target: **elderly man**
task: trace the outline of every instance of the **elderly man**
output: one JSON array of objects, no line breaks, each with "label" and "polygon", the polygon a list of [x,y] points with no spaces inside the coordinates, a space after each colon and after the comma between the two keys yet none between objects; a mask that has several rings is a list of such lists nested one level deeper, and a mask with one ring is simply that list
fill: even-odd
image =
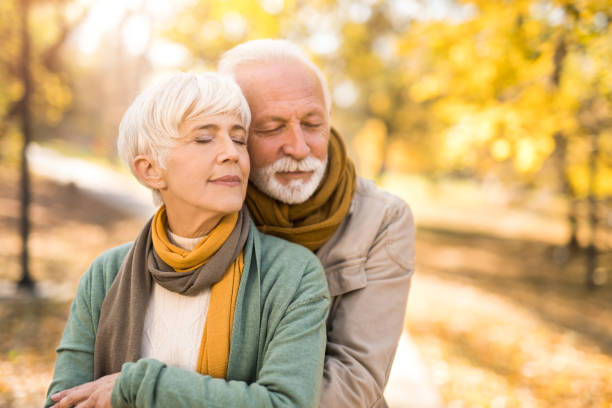
[{"label": "elderly man", "polygon": [[260,230],[303,245],[315,252],[325,269],[332,302],[327,324],[327,345],[321,403],[321,407],[386,407],[383,393],[402,329],[411,276],[414,268],[414,223],[409,207],[400,199],[377,188],[372,181],[357,177],[340,135],[330,126],[330,95],[321,72],[296,45],[284,40],[255,40],[237,46],[224,54],[219,64],[219,71],[233,75],[239,84],[251,108],[252,120],[249,130],[248,147],[251,159],[251,181],[247,195],[247,202],[252,216]]}]

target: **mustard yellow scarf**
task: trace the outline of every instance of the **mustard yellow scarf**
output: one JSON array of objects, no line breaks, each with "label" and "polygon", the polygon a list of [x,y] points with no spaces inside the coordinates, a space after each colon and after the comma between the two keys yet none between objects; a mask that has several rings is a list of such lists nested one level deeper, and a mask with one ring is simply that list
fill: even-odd
[{"label": "mustard yellow scarf", "polygon": [[[202,337],[196,370],[201,374],[219,378],[225,378],[228,364],[233,322],[236,300],[244,263],[242,251],[234,262],[230,265],[221,279],[211,287],[210,302]],[[163,261],[179,273],[191,271],[203,266],[208,260],[223,244],[234,229],[238,218],[238,213],[225,216],[213,230],[205,237],[199,243],[192,251],[188,251],[171,243],[167,236],[166,229],[168,224],[165,206],[162,206],[154,216],[152,227],[152,241],[156,252]]]},{"label": "mustard yellow scarf", "polygon": [[[167,220],[163,206],[143,228],[124,260],[102,304],[94,349],[94,379],[120,371],[123,363],[138,360],[141,356],[141,347],[145,317],[150,295],[154,282],[174,292],[187,296],[193,296],[211,287],[210,304],[203,332],[196,369],[201,373],[225,379],[229,356],[235,307],[242,271],[244,267],[243,251],[248,235],[250,218],[245,207],[237,214],[226,216],[193,251],[188,251],[170,244],[166,234]],[[167,311],[172,314],[179,311]]]},{"label": "mustard yellow scarf", "polygon": [[250,214],[259,230],[264,233],[271,234],[302,245],[314,251],[320,248],[334,233],[348,212],[356,187],[356,173],[353,164],[347,155],[343,141],[337,132],[332,127],[331,131],[328,150],[328,166],[321,185],[309,199],[303,203],[294,205],[282,203],[266,195],[249,182],[246,201]]},{"label": "mustard yellow scarf", "polygon": [[152,227],[152,241],[156,252],[163,261],[177,272],[186,272],[194,270],[204,265],[213,254],[217,251],[230,235],[236,224],[238,217],[238,213],[228,215],[222,218],[215,228],[199,242],[197,246],[191,251],[186,250],[171,243],[168,238],[166,231],[168,224],[165,206],[161,206],[154,216]]}]

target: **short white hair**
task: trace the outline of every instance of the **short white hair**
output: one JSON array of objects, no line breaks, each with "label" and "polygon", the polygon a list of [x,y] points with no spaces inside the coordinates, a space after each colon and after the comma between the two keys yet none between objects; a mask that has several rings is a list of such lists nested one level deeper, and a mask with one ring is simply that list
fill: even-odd
[{"label": "short white hair", "polygon": [[[188,72],[172,74],[148,88],[138,95],[127,110],[120,123],[117,144],[119,155],[138,179],[133,160],[140,155],[144,155],[164,169],[168,151],[180,137],[179,126],[186,121],[201,115],[237,114],[246,130],[250,126],[251,115],[248,104],[235,80],[231,76],[211,72],[201,73]],[[153,190],[154,204],[161,204],[161,196],[157,190]]]},{"label": "short white hair", "polygon": [[295,44],[287,40],[277,39],[259,39],[246,42],[238,45],[223,54],[218,64],[218,72],[230,75],[234,77],[238,68],[246,64],[255,63],[265,63],[279,61],[298,61],[304,64],[312,70],[320,82],[327,111],[331,113],[331,100],[329,90],[324,76],[321,70],[311,61],[303,50]]}]

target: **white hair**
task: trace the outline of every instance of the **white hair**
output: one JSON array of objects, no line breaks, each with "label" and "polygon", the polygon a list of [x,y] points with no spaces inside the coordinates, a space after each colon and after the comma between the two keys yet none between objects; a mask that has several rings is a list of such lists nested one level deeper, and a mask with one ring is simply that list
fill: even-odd
[{"label": "white hair", "polygon": [[329,114],[331,111],[331,100],[328,87],[322,71],[311,61],[303,50],[295,44],[287,40],[277,39],[259,39],[246,42],[238,45],[223,54],[218,64],[218,72],[235,76],[237,68],[248,63],[266,63],[274,61],[299,61],[311,69],[319,80],[322,89],[325,105]]},{"label": "white hair", "polygon": [[[251,118],[248,104],[235,80],[227,75],[215,73],[190,73],[175,73],[146,89],[136,97],[124,115],[119,126],[119,133],[117,142],[118,152],[123,161],[127,164],[133,174],[138,178],[134,165],[134,159],[139,155],[144,155],[164,169],[168,151],[180,137],[179,126],[184,122],[201,115],[237,114],[246,130],[249,126]],[[153,200],[156,205],[161,204],[161,196],[157,190],[153,190]]]}]

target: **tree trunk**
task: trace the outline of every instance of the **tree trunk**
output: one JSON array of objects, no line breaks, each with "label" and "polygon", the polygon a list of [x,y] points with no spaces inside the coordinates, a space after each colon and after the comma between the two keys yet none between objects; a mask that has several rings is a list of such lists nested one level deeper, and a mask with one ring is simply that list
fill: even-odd
[{"label": "tree trunk", "polygon": [[23,138],[23,145],[21,153],[21,177],[20,181],[21,193],[21,221],[20,226],[22,242],[22,251],[21,258],[22,274],[17,286],[23,290],[33,291],[34,287],[34,282],[31,277],[29,266],[29,256],[28,245],[30,229],[30,223],[29,210],[31,198],[29,171],[26,152],[32,137],[32,131],[30,105],[30,101],[32,90],[32,82],[30,70],[30,36],[28,23],[29,19],[30,0],[22,0],[20,3],[20,15],[22,48],[21,59],[21,74],[24,90],[23,96],[21,102],[21,123]]},{"label": "tree trunk", "polygon": [[587,199],[588,205],[588,215],[590,234],[590,238],[586,256],[586,282],[588,290],[593,290],[596,288],[595,275],[595,271],[597,267],[597,249],[596,245],[597,239],[598,217],[597,210],[597,201],[595,189],[595,180],[597,172],[597,161],[599,150],[599,134],[594,132],[591,137],[591,151],[589,159],[589,190]]},{"label": "tree trunk", "polygon": [[556,170],[560,185],[559,187],[561,192],[566,199],[568,204],[567,211],[567,219],[570,230],[569,237],[566,246],[569,250],[574,251],[578,250],[579,244],[577,236],[578,224],[577,214],[578,210],[577,200],[566,171],[567,167],[567,139],[562,132],[556,132],[554,137],[556,148],[554,156]]},{"label": "tree trunk", "polygon": [[[561,184],[561,190],[568,202],[568,209],[567,218],[570,229],[570,235],[566,245],[572,252],[579,248],[579,244],[577,236],[578,225],[577,218],[577,204],[575,195],[567,174],[567,137],[561,131],[557,131],[554,136],[558,154],[556,162],[558,171],[557,171]],[[556,45],[553,57],[553,72],[551,76],[552,85],[554,90],[558,90],[560,86],[560,82],[564,66],[564,61],[567,54],[567,42],[563,34]]]}]

